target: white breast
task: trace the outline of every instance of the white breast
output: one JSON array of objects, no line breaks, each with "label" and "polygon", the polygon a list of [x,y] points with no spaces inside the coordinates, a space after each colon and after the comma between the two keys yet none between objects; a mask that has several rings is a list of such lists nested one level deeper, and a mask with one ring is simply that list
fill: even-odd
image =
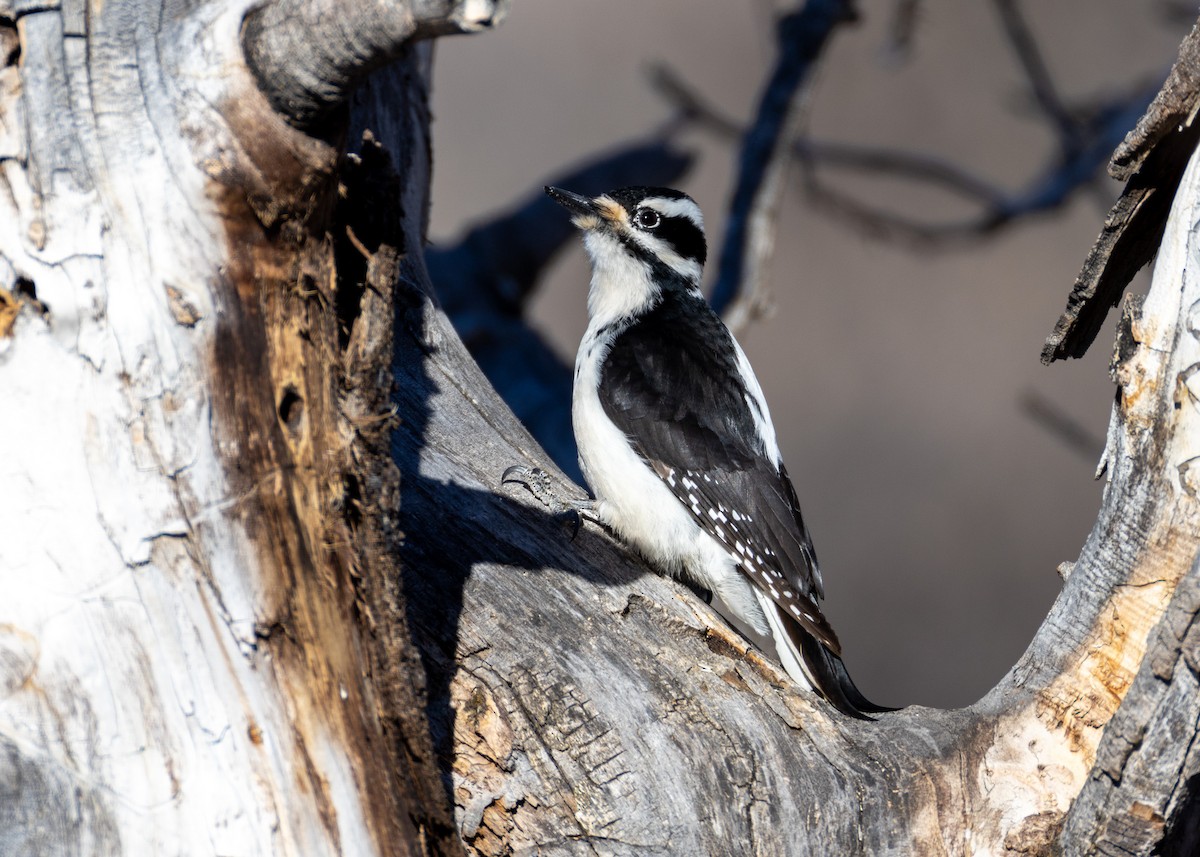
[{"label": "white breast", "polygon": [[598,395],[600,368],[611,342],[597,340],[595,334],[600,326],[593,321],[583,339],[584,344],[577,356],[573,401],[573,421],[581,468],[596,499],[595,513],[623,539],[641,553],[662,572],[673,575],[684,574],[716,595],[715,607],[761,643],[763,634],[769,638],[769,630],[749,579],[737,569],[736,562],[726,549],[701,529],[689,512],[653,470],[633,451],[626,437],[605,414]]},{"label": "white breast", "polygon": [[674,574],[680,571],[680,559],[694,555],[696,538],[701,531],[689,514],[658,476],[638,457],[623,434],[605,414],[598,395],[599,371],[609,343],[599,343],[593,336],[597,324],[593,323],[583,341],[597,344],[582,348],[577,356],[572,413],[581,469],[597,501],[596,511],[602,520],[664,571]]}]

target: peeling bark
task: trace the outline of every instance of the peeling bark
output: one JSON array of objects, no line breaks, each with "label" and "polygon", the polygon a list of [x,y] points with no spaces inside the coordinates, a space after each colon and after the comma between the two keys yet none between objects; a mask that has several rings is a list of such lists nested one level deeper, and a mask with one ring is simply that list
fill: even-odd
[{"label": "peeling bark", "polygon": [[1178,58],[1162,88],[1143,117],[1114,153],[1108,167],[1111,175],[1128,183],[1106,218],[1101,233],[1085,261],[1068,298],[1067,306],[1042,349],[1042,363],[1083,356],[1094,341],[1111,308],[1116,306],[1132,278],[1152,260],[1162,240],[1165,223],[1181,177],[1200,136],[1200,127],[1194,120],[1200,93],[1196,85],[1200,70],[1200,28],[1195,27],[1182,44]]}]

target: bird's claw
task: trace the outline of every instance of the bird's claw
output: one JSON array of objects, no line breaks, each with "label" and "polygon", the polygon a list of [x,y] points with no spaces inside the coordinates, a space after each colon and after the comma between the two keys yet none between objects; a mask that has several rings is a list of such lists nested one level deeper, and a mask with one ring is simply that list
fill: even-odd
[{"label": "bird's claw", "polygon": [[[503,472],[501,480],[502,484],[518,484],[522,485],[541,502],[553,511],[561,510],[562,504],[555,495],[549,474],[541,468],[515,465],[508,468]],[[555,503],[559,508],[555,509]]]},{"label": "bird's claw", "polygon": [[502,475],[502,484],[519,484],[525,487],[539,502],[556,515],[569,511],[571,507],[560,499],[554,489],[550,475],[540,467],[528,467],[521,465],[515,465],[506,469]]},{"label": "bird's claw", "polygon": [[570,531],[572,541],[576,538],[581,527],[585,512],[591,508],[592,504],[590,500],[564,501],[555,490],[550,474],[541,468],[521,465],[514,465],[504,471],[501,478],[501,484],[521,484],[544,506],[550,511],[559,524]]},{"label": "bird's claw", "polygon": [[573,542],[577,537],[582,524],[583,517],[580,511],[575,508],[568,508],[563,511],[556,513],[554,517],[562,527],[570,532],[570,538]]}]

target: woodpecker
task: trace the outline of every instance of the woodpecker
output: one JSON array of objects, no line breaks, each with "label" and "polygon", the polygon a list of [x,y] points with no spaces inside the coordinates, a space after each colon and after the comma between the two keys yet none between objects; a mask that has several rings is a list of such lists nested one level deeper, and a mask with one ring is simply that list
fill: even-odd
[{"label": "woodpecker", "polygon": [[[746,635],[777,656],[788,674],[801,686],[813,689],[844,714],[858,717],[889,710],[869,702],[855,686],[842,662],[840,642],[817,604],[824,596],[820,567],[780,452],[764,395],[743,350],[699,291],[706,250],[701,209],[686,193],[666,188],[628,187],[591,198],[548,186],[545,193],[569,211],[574,225],[581,230],[593,270],[587,302],[590,320],[576,357],[572,414],[581,468],[595,499],[570,502],[570,508],[606,525],[663,573],[683,578],[712,593],[715,607]],[[551,506],[549,479],[541,471],[518,467],[507,470],[503,480],[522,482]]]}]

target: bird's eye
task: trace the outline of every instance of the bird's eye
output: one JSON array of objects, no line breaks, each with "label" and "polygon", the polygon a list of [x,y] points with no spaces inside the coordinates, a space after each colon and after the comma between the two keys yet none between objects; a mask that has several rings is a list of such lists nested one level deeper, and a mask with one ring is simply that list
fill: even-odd
[{"label": "bird's eye", "polygon": [[661,217],[658,212],[648,209],[640,209],[635,216],[635,222],[638,227],[647,230],[651,230],[659,226],[661,222]]}]

